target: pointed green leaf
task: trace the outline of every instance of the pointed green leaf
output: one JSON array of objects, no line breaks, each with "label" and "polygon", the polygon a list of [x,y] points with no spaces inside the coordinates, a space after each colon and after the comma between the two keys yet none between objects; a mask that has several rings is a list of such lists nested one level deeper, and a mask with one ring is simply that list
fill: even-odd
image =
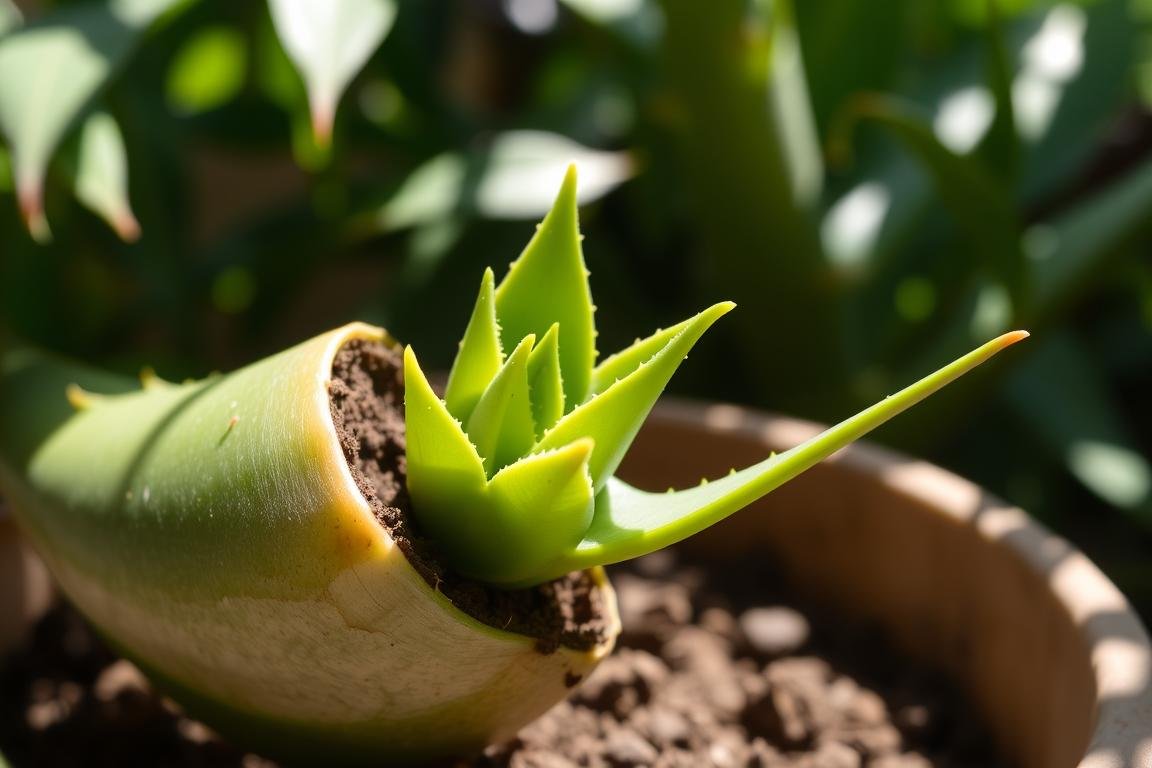
[{"label": "pointed green leaf", "polygon": [[501,470],[489,483],[487,503],[486,530],[473,532],[478,536],[484,536],[494,544],[485,551],[460,536],[464,548],[473,550],[456,565],[462,574],[494,583],[516,587],[531,580],[535,573],[567,555],[579,544],[592,519],[594,506],[592,485],[587,464],[594,447],[592,439],[584,438],[554,451],[531,455]]},{"label": "pointed green leaf", "polygon": [[46,167],[65,133],[117,69],[124,63],[142,33],[158,15],[175,5],[179,0],[114,0],[108,3],[94,2],[63,8],[0,39],[0,72],[20,74],[0,78],[0,130],[11,144],[13,168],[21,211],[31,232],[41,242],[51,235],[43,212],[43,183]]},{"label": "pointed green leaf", "polygon": [[597,442],[590,464],[595,490],[600,490],[619,464],[647,415],[670,379],[697,340],[716,320],[736,306],[730,302],[721,302],[693,317],[686,328],[673,338],[657,353],[625,378],[608,387],[605,391],[571,411],[537,443],[536,450],[560,447],[584,436],[590,436]]},{"label": "pointed green leaf", "polygon": [[500,333],[495,314],[494,277],[492,270],[488,267],[483,275],[479,294],[448,379],[445,396],[448,409],[454,416],[464,422],[468,420],[476,404],[502,365],[503,359],[500,343]]},{"label": "pointed green leaf", "polygon": [[489,476],[528,453],[535,441],[534,426],[528,382],[528,357],[535,340],[533,335],[525,337],[505,362],[480,399],[467,422],[467,433],[482,458],[484,468]]},{"label": "pointed green leaf", "polygon": [[129,203],[127,157],[123,138],[113,116],[99,110],[88,117],[81,129],[75,181],[75,192],[81,202],[108,222],[125,242],[135,241],[140,236],[140,228]]},{"label": "pointed green leaf", "polygon": [[334,0],[330,2],[316,2],[312,0],[270,0],[273,22],[284,49],[299,71],[307,86],[314,135],[318,145],[325,147],[329,144],[337,105],[345,89],[390,31],[396,15],[396,6],[393,0]]},{"label": "pointed green leaf", "polygon": [[539,573],[536,578],[546,580],[572,569],[616,562],[645,554],[693,535],[753,502],[992,357],[1001,350],[1027,336],[1027,332],[1017,331],[997,338],[912,385],[796,447],[745,469],[690,489],[669,493],[651,493],[638,490],[614,478],[597,497],[594,519],[583,541],[576,551],[549,571]]},{"label": "pointed green leaf", "polygon": [[594,395],[599,394],[617,381],[629,375],[663,348],[676,336],[690,326],[695,318],[690,318],[666,329],[659,330],[644,339],[639,339],[627,348],[605,359],[593,370],[590,394]]},{"label": "pointed green leaf", "polygon": [[483,466],[474,446],[470,443],[458,421],[451,416],[443,402],[435,394],[422,371],[413,350],[409,346],[404,352],[405,412],[407,448],[407,485],[413,501],[413,510],[419,519],[421,527],[432,535],[452,527],[455,517],[468,513],[460,501],[481,496],[486,482]]},{"label": "pointed green leaf", "polygon": [[570,408],[583,401],[587,393],[595,357],[593,309],[578,228],[575,167],[571,165],[552,208],[520,257],[512,265],[496,291],[496,310],[505,339],[519,339],[532,333],[542,337],[554,323],[559,323],[559,355],[566,405]]},{"label": "pointed green leaf", "polygon": [[558,324],[553,324],[538,344],[533,349],[528,358],[528,378],[537,437],[541,437],[549,429],[563,416],[565,403],[559,358],[558,337]]}]

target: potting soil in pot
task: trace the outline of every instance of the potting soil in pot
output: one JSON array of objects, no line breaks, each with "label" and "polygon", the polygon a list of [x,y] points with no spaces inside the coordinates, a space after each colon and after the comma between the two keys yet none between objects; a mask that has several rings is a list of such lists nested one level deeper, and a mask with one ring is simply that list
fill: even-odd
[{"label": "potting soil in pot", "polygon": [[[933,674],[894,655],[875,634],[859,627],[845,627],[818,611],[798,612],[764,590],[777,582],[766,565],[748,560],[721,564],[677,563],[672,553],[659,553],[613,573],[625,627],[619,649],[551,713],[524,729],[514,742],[490,748],[487,754],[457,765],[556,768],[571,766],[806,766],[810,768],[916,768],[934,766],[993,768],[1000,765],[977,718],[953,688]],[[30,645],[9,662],[0,682],[0,747],[16,768],[28,766],[273,766],[271,762],[236,749],[153,693],[133,666],[109,653],[72,610],[61,606],[40,624]]]}]

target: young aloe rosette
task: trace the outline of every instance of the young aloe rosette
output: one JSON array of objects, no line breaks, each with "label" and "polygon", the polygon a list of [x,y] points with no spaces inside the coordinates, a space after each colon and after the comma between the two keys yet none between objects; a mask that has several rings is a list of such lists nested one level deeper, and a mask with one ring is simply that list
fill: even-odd
[{"label": "young aloe rosette", "polygon": [[575,169],[570,169],[551,211],[498,287],[490,268],[482,277],[479,293],[441,400],[430,386],[411,347],[404,352],[409,485],[414,517],[457,571],[476,580],[509,588],[542,583],[571,571],[633,558],[682,540],[732,514],[1027,335],[1024,331],[1005,335],[803,445],[718,480],[687,490],[655,494],[640,491],[612,476],[663,389],[704,332],[735,305],[724,301],[596,362],[594,312],[577,221]]},{"label": "young aloe rosette", "polygon": [[[299,763],[403,765],[475,751],[514,732],[558,701],[609,652],[619,629],[613,594],[600,565],[640,555],[682,539],[726,517],[1026,335],[1020,332],[999,338],[801,446],[706,484],[671,493],[647,493],[612,476],[665,385],[698,339],[733,304],[721,303],[597,362],[593,310],[577,224],[575,174],[569,172],[553,208],[499,286],[487,270],[442,400],[429,385],[411,348],[400,348],[383,330],[360,324],[347,325],[226,375],[176,385],[148,377],[143,386],[35,353],[10,350],[0,362],[0,488],[22,530],[37,547],[65,593],[110,642],[192,713],[246,746]],[[555,646],[467,613],[378,517],[369,483],[348,455],[335,409],[336,360],[367,345],[379,349],[394,384],[403,376],[404,416],[396,398],[387,414],[406,426],[407,521],[453,571],[479,582],[468,585],[496,602],[581,583],[601,627],[579,641],[562,635]]]}]

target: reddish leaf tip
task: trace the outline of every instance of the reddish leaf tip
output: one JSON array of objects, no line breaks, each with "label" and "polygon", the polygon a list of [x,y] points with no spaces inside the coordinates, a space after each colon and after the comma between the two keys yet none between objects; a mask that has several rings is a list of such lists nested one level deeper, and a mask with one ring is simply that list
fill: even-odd
[{"label": "reddish leaf tip", "polygon": [[1026,330],[1016,330],[1004,334],[995,340],[1000,348],[1004,348],[1030,337],[1030,332]]}]

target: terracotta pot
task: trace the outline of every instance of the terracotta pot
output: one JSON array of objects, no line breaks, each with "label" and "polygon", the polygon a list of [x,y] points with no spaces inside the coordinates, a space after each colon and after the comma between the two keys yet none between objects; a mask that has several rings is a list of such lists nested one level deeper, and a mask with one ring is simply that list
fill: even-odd
[{"label": "terracotta pot", "polygon": [[[1085,556],[1016,509],[992,497],[970,483],[933,466],[864,444],[849,448],[735,517],[684,544],[697,552],[727,556],[755,550],[777,561],[788,579],[811,596],[837,603],[848,617],[879,622],[908,653],[949,671],[982,709],[1000,747],[1023,768],[1149,768],[1152,764],[1152,651],[1146,631],[1121,594]],[[687,484],[702,475],[714,476],[800,442],[818,431],[813,424],[726,406],[673,402],[662,406],[641,433],[621,473],[637,485],[654,489]],[[17,607],[0,609],[0,637],[10,637],[42,609],[47,594],[34,587],[35,599],[23,598],[21,585],[47,584],[43,573],[0,522],[0,567],[6,569],[0,583],[0,605]]]}]

